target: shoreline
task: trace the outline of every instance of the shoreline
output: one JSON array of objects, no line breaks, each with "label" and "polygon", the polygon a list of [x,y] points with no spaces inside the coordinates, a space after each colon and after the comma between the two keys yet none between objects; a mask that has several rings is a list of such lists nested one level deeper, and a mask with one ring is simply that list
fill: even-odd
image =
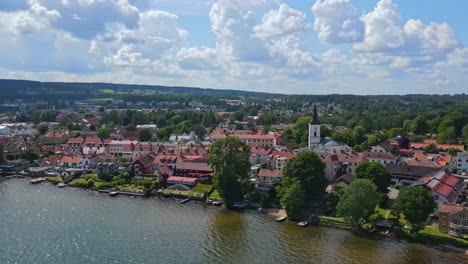
[{"label": "shoreline", "polygon": [[[457,247],[451,245],[441,244],[434,244],[426,243],[419,241],[411,241],[402,237],[398,237],[393,231],[391,236],[386,235],[384,236],[377,233],[370,232],[363,230],[357,230],[350,228],[341,228],[337,226],[319,223],[316,227],[329,228],[334,229],[338,229],[350,232],[354,235],[362,234],[373,237],[377,237],[381,238],[383,237],[397,241],[404,241],[408,243],[414,243],[432,248],[437,250],[444,251],[450,251],[456,253],[462,254],[468,258],[468,249]],[[262,213],[269,216],[273,220],[278,217],[286,215],[285,209],[279,208],[263,208],[267,212]],[[183,198],[167,197],[160,195],[156,195],[152,194],[151,196],[137,195],[133,195],[129,194],[124,196],[135,197],[141,197],[145,198],[156,197],[159,199],[164,198],[168,200],[180,201]],[[108,190],[101,190],[97,191],[78,187],[70,186],[65,187],[70,188],[74,190],[78,189],[78,190],[96,193],[97,194],[108,194]],[[34,179],[33,177],[17,175],[20,177],[2,177],[7,180],[14,179],[24,179],[28,180],[30,179]],[[38,184],[39,185],[45,184],[48,185],[54,185],[53,182],[45,181]],[[246,211],[250,211],[253,213],[256,211],[251,209],[246,209]],[[206,204],[199,201],[194,201],[195,202]],[[226,206],[223,205],[221,208]],[[294,222],[289,220],[287,221]]]}]

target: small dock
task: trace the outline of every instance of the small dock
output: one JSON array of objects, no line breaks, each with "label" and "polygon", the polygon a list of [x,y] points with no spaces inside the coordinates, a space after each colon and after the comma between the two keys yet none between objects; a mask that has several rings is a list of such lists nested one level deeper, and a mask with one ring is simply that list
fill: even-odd
[{"label": "small dock", "polygon": [[30,182],[32,184],[36,184],[41,183],[47,180],[44,178],[38,178],[36,179],[31,179]]},{"label": "small dock", "polygon": [[[134,196],[138,196],[143,197],[146,195],[143,193],[128,192],[122,191],[118,191],[104,190],[100,190],[97,192],[102,193],[106,193],[110,195],[112,193],[117,193],[117,195],[121,195]],[[115,197],[115,194],[114,195]]]}]

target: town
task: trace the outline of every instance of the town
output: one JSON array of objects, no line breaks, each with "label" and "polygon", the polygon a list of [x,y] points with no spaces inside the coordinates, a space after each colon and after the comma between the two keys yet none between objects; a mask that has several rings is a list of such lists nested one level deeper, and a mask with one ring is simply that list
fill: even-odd
[{"label": "town", "polygon": [[[468,158],[464,145],[468,135],[468,117],[458,112],[449,113],[439,121],[438,134],[428,134],[430,122],[420,115],[398,127],[385,130],[370,130],[361,125],[350,126],[325,123],[349,110],[339,104],[325,104],[319,101],[304,102],[296,112],[278,107],[284,99],[268,99],[260,104],[242,96],[234,99],[217,99],[212,107],[196,101],[184,104],[174,101],[152,103],[117,100],[77,100],[55,106],[42,102],[33,105],[26,101],[6,102],[1,106],[14,111],[6,111],[0,115],[0,173],[8,177],[31,177],[31,183],[48,182],[64,187],[76,187],[116,195],[176,197],[182,203],[192,200],[212,205],[224,205],[233,209],[251,208],[266,213],[276,212],[277,221],[288,219],[298,221],[301,226],[316,224],[378,232],[430,243],[436,241],[461,247],[468,247],[468,208],[467,204]],[[145,92],[137,91],[139,98],[144,97]],[[298,118],[290,118],[294,114],[299,114]]]}]

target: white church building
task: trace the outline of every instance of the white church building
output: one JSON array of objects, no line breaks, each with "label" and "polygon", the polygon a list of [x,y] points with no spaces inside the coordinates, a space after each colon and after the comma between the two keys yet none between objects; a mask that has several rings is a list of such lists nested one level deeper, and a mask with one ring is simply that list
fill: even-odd
[{"label": "white church building", "polygon": [[312,119],[309,124],[309,134],[308,147],[317,153],[322,155],[327,154],[331,154],[342,150],[345,151],[350,151],[353,149],[341,141],[334,140],[329,137],[321,138],[320,132],[321,124],[318,119],[317,108],[315,104]]}]

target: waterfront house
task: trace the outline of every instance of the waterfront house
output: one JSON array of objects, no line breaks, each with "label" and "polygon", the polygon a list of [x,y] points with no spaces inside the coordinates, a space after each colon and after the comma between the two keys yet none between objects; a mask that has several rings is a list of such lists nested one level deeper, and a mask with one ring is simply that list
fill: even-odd
[{"label": "waterfront house", "polygon": [[186,177],[174,176],[170,176],[167,180],[167,185],[171,186],[176,185],[183,185],[189,187],[193,187],[197,184],[198,180],[197,178]]},{"label": "waterfront house", "polygon": [[256,186],[258,190],[264,191],[268,191],[274,184],[275,182],[277,183],[281,183],[282,174],[281,170],[274,169],[276,170],[270,169],[261,169],[258,175]]},{"label": "waterfront house", "polygon": [[429,177],[425,177],[414,183],[413,186],[418,186],[423,187],[431,191],[435,201],[439,205],[445,203],[455,203],[457,200],[463,188],[463,181],[459,178],[449,174],[444,171],[439,171],[435,176]]},{"label": "waterfront house", "polygon": [[461,237],[468,235],[468,207],[465,205],[455,204],[451,204],[441,203],[438,209],[438,224],[440,232],[452,235],[452,236]]},{"label": "waterfront house", "polygon": [[66,168],[76,168],[89,170],[91,167],[91,161],[87,158],[85,158],[77,156],[63,156],[60,160],[59,165]]},{"label": "waterfront house", "polygon": [[153,173],[154,159],[156,155],[154,153],[150,153],[143,156],[138,157],[131,165],[132,171],[135,175],[144,175]]},{"label": "waterfront house", "polygon": [[174,168],[174,175],[178,175],[178,176],[198,178],[198,181],[202,183],[208,184],[212,184],[212,178],[213,170],[209,164],[202,162],[188,162],[180,161],[178,162],[177,162]]}]

